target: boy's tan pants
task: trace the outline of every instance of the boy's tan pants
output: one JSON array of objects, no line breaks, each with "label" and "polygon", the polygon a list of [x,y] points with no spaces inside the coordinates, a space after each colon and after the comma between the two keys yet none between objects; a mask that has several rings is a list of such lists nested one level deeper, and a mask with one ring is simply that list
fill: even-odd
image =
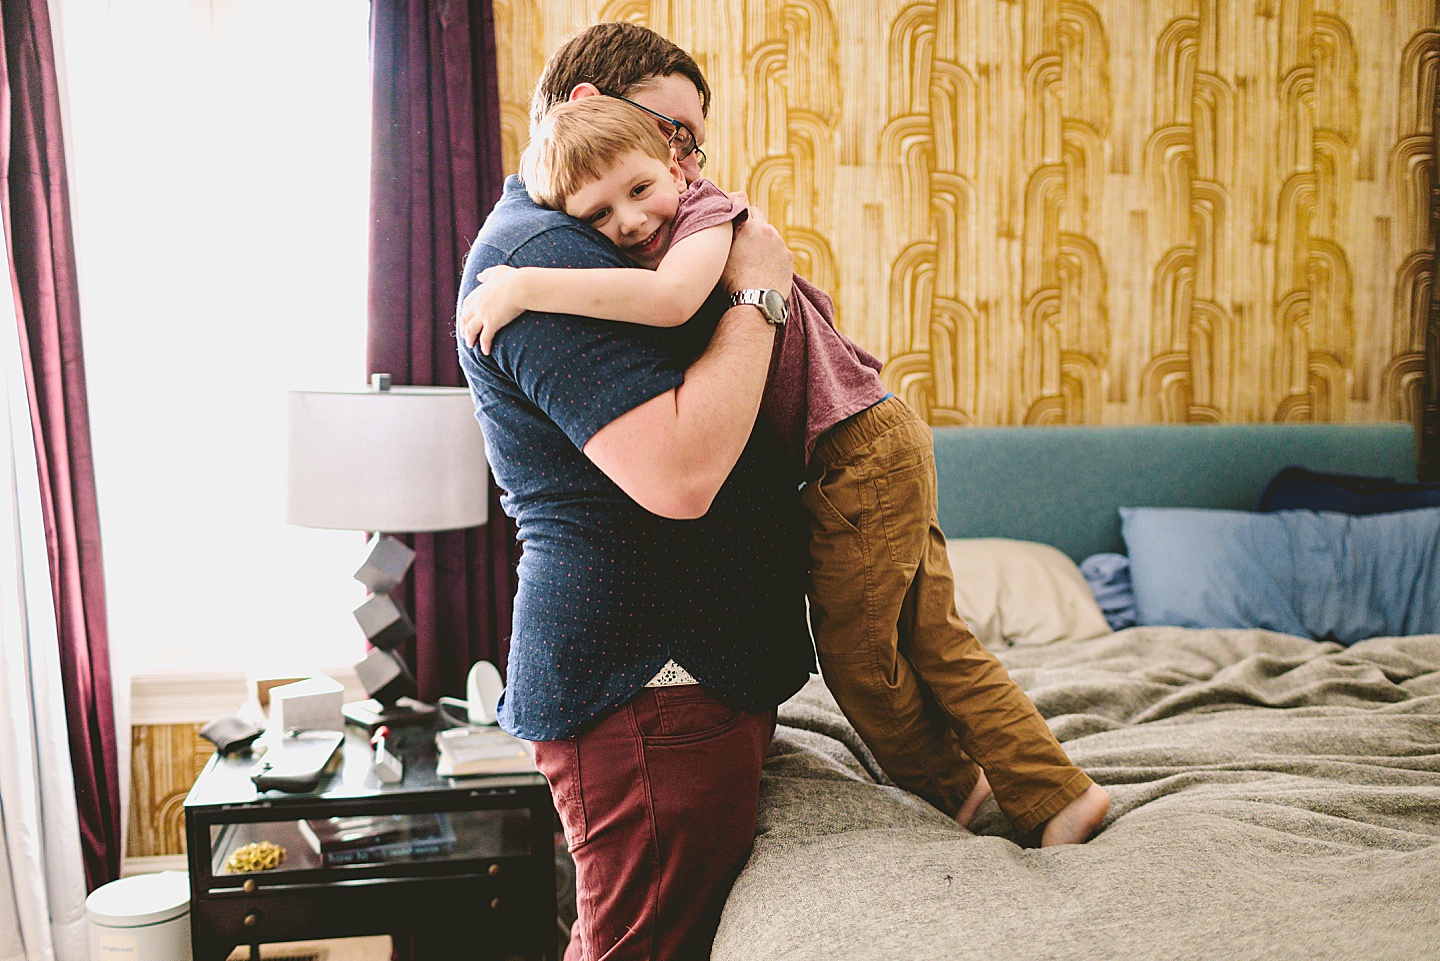
[{"label": "boy's tan pants", "polygon": [[1000,807],[1022,835],[1044,823],[1087,789],[1092,780],[1072,763],[1027,696],[969,630],[955,609],[953,579],[937,514],[937,487],[931,430],[898,398],[889,398],[837,425],[819,439],[802,498],[810,514],[812,571],[811,622],[823,675],[841,708],[892,780],[953,816],[985,771]]}]

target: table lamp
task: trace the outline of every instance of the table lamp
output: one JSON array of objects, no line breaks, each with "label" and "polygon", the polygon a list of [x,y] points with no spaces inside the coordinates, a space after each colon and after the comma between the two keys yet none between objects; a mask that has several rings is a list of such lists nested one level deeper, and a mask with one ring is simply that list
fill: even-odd
[{"label": "table lamp", "polygon": [[403,581],[415,553],[391,534],[461,529],[487,522],[488,476],[482,434],[475,420],[470,393],[462,387],[391,386],[389,374],[374,374],[367,390],[290,390],[286,521],[297,526],[371,532],[364,559],[354,575],[370,593],[353,614],[373,649],[354,668],[370,699],[344,705],[346,718],[371,730],[382,724],[394,726],[428,721],[436,709],[415,699],[416,681],[396,648],[415,635],[415,627],[400,601],[391,594]]}]

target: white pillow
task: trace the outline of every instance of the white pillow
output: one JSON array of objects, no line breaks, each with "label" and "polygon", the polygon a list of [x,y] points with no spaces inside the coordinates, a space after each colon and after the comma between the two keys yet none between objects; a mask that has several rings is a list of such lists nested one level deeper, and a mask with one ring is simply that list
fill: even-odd
[{"label": "white pillow", "polygon": [[947,550],[954,576],[956,607],[974,634],[991,650],[1016,645],[1040,645],[1065,640],[1084,640],[1112,633],[1078,566],[1058,548],[1035,542],[990,538],[948,540]]}]

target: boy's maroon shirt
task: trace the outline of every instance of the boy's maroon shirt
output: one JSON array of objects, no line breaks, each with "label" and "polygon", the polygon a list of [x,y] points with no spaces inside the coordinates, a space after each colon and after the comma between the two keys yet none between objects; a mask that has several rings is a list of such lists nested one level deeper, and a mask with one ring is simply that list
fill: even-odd
[{"label": "boy's maroon shirt", "polygon": [[[879,375],[882,363],[835,329],[833,303],[825,293],[796,274],[789,300],[789,317],[773,353],[761,411],[801,466],[806,465],[819,437],[832,426],[879,401],[888,393]],[[712,182],[698,179],[681,195],[673,224],[671,244],[705,228],[735,221],[746,212]]]}]

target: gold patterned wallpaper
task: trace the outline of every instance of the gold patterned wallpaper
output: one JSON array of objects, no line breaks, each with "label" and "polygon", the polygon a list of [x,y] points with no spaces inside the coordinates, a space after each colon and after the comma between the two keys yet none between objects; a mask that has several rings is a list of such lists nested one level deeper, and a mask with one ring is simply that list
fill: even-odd
[{"label": "gold patterned wallpaper", "polygon": [[214,752],[213,746],[198,735],[201,724],[145,724],[131,727],[131,766],[132,778],[127,829],[126,857],[156,857],[182,854],[186,851],[183,803],[191,787]]},{"label": "gold patterned wallpaper", "polygon": [[615,18],[645,23],[695,55],[716,93],[709,121],[709,175],[727,189],[743,189],[785,233],[802,273],[834,296],[841,330],[886,361],[887,383],[936,425],[1416,420],[1422,403],[1424,326],[1431,281],[1428,201],[1434,166],[1431,116],[1440,46],[1433,0],[495,0],[506,166],[512,171],[525,140],[528,96],[549,52],[588,23]]}]

